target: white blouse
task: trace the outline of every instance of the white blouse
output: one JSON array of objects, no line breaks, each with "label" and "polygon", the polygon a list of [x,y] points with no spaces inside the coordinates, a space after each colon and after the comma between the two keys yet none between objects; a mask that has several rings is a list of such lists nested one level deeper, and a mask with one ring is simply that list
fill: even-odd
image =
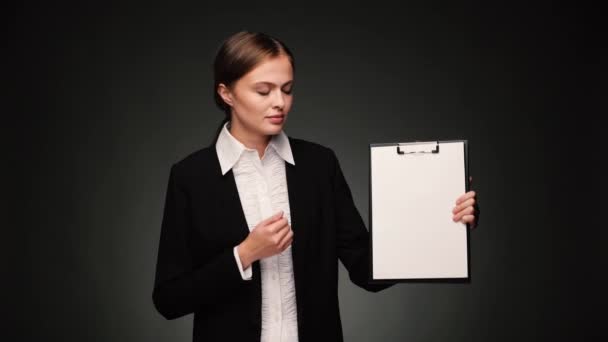
[{"label": "white blouse", "polygon": [[[256,149],[247,148],[229,133],[230,121],[224,125],[216,143],[216,149],[223,176],[232,168],[246,220],[250,231],[261,221],[275,214],[281,209],[285,216],[291,226],[291,220],[285,169],[285,162],[295,165],[288,138],[283,131],[272,137],[261,160]],[[262,293],[262,327],[261,342],[298,342],[297,311],[291,245],[282,253],[260,260]],[[251,280],[252,276],[251,266],[243,270],[236,247],[234,247],[234,254],[238,268],[244,280]]]}]

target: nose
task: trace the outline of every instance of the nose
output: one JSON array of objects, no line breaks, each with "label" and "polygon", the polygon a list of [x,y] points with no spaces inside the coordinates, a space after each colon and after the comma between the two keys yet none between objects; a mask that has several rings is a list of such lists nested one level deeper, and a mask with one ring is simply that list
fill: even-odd
[{"label": "nose", "polygon": [[281,109],[284,107],[285,103],[284,95],[282,91],[279,89],[276,90],[273,99],[273,108],[277,108]]}]

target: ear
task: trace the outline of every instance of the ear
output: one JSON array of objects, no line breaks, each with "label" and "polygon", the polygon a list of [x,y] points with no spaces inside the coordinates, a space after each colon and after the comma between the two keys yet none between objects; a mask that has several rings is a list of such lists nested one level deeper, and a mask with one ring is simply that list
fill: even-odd
[{"label": "ear", "polygon": [[217,91],[220,96],[228,105],[233,106],[233,99],[232,94],[229,88],[222,83],[221,82],[218,86]]}]

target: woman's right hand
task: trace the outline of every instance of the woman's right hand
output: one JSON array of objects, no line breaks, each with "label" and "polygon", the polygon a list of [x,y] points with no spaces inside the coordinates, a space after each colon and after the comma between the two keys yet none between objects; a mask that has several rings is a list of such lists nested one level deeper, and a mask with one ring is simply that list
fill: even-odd
[{"label": "woman's right hand", "polygon": [[263,258],[278,254],[285,250],[291,243],[293,239],[293,233],[287,219],[283,217],[283,210],[276,214],[263,220],[251,231],[246,239],[239,245],[237,249],[243,269],[247,268],[255,261]]}]

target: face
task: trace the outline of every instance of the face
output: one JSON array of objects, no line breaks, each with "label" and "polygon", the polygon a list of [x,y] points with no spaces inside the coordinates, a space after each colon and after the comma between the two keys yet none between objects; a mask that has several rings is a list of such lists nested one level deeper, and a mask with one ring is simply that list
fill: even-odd
[{"label": "face", "polygon": [[293,79],[293,72],[291,64],[287,56],[281,54],[276,57],[270,57],[266,59],[237,81],[229,88],[222,84],[218,87],[218,91],[226,103],[232,107],[231,133],[244,137],[256,139],[280,133],[286,121],[293,99],[292,91]]}]

